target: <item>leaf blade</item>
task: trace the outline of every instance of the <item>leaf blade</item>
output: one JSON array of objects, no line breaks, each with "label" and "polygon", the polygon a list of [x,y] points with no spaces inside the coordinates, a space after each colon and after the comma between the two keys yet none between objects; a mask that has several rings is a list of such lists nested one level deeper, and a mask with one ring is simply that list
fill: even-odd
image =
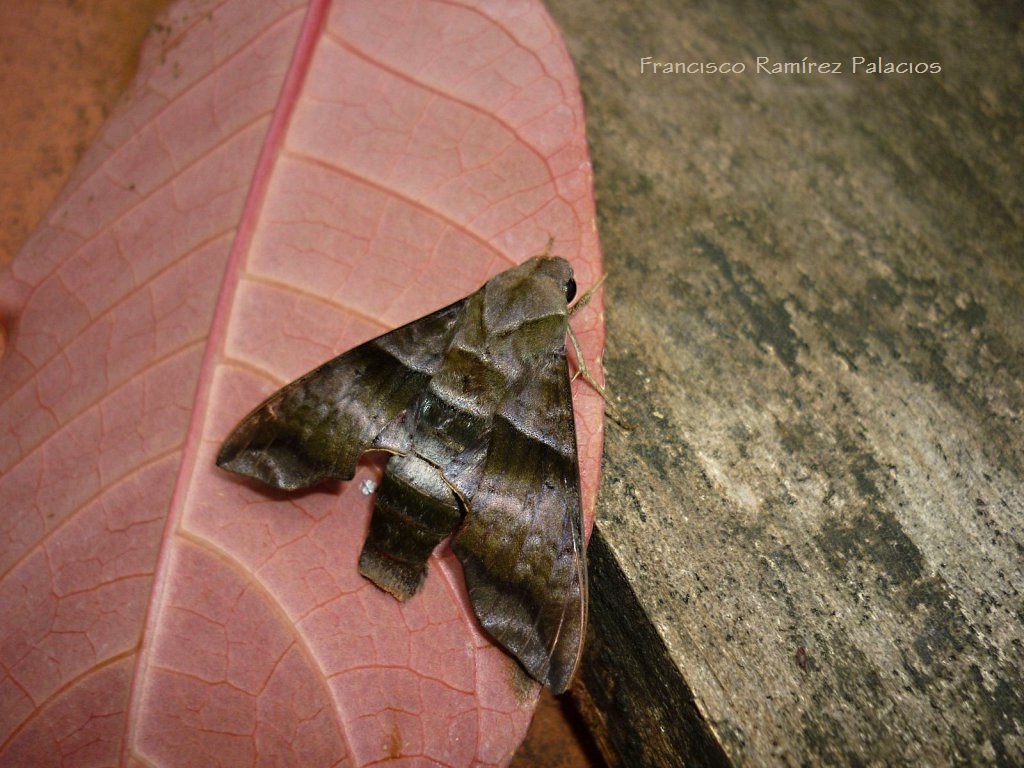
[{"label": "leaf blade", "polygon": [[[552,234],[584,285],[600,272],[578,95],[565,50],[540,6],[512,18],[500,3],[464,9],[482,23],[462,28],[450,15],[433,27],[455,42],[425,51],[408,43],[428,17],[416,17],[378,65],[396,85],[413,82],[393,58],[408,50],[410,73],[427,61],[424,94],[453,101],[456,112],[439,111],[418,135],[421,149],[468,137],[446,152],[409,152],[401,176],[416,183],[400,190],[382,169],[387,147],[377,147],[375,168],[329,161],[335,151],[299,128],[318,124],[312,110],[274,134],[274,115],[320,99],[334,69],[322,52],[331,36],[356,57],[378,43],[351,41],[351,30],[389,28],[343,15],[321,19],[303,3],[259,7],[230,3],[176,5],[149,48],[133,91],[82,164],[64,195],[14,264],[1,292],[4,315],[18,316],[0,371],[0,424],[11,438],[0,445],[0,496],[20,513],[7,522],[0,599],[20,628],[3,650],[14,684],[4,737],[8,756],[26,745],[39,756],[56,713],[81,712],[96,687],[136,697],[108,717],[121,724],[104,743],[112,755],[222,754],[247,740],[227,737],[245,723],[263,755],[317,751],[319,765],[351,757],[357,764],[398,748],[436,755],[448,744],[415,742],[410,718],[373,719],[382,700],[357,696],[361,689],[417,691],[404,705],[414,718],[438,701],[435,734],[454,727],[471,747],[451,761],[504,761],[529,719],[530,704],[486,682],[507,673],[507,663],[466,618],[450,556],[443,557],[421,603],[401,615],[341,561],[336,550],[361,543],[363,518],[335,507],[366,502],[353,482],[341,492],[272,499],[219,481],[211,448],[259,395],[353,344],[471,291],[488,275],[540,249]],[[181,614],[206,616],[206,680],[189,697],[237,714],[207,728],[149,707]],[[229,637],[231,611],[209,596],[235,582],[237,595],[260,597],[263,617],[292,640],[288,652],[263,657],[244,648],[245,635]],[[300,739],[303,719],[281,703],[304,694],[333,712],[334,736],[316,744]],[[509,89],[488,87],[502,79],[478,64],[496,40],[510,51]],[[277,681],[271,694],[240,696],[239,663],[251,678]],[[121,605],[116,637],[93,630],[106,604]],[[305,330],[274,334],[267,305]],[[140,596],[98,600],[125,584],[147,585]],[[367,617],[365,631],[338,634],[354,612]],[[439,286],[428,275],[442,258],[452,276]],[[550,144],[566,115],[575,122],[561,145]],[[209,677],[218,646],[227,647],[220,678]],[[592,437],[601,429],[593,407],[580,429]],[[424,644],[394,639],[392,625],[420,636]],[[596,480],[595,441],[589,440],[590,495]],[[94,553],[106,551],[112,562],[93,570]],[[445,174],[441,157],[456,159],[459,171]],[[179,737],[168,743],[159,737],[171,725]],[[133,653],[143,637],[146,654],[137,663]],[[221,327],[210,320],[218,307],[225,308]],[[239,269],[224,272],[233,248]],[[509,735],[498,742],[482,737],[497,730]],[[62,661],[56,674],[46,667],[49,657]],[[476,39],[476,58],[467,57],[467,42]],[[224,401],[237,411],[207,407]]]}]

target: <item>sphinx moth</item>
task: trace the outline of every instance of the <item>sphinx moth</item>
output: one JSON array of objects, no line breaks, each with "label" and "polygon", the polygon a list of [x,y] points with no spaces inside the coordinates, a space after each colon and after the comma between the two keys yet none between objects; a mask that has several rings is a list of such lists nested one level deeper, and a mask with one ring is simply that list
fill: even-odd
[{"label": "sphinx moth", "polygon": [[429,554],[447,537],[462,564],[471,604],[483,628],[535,679],[557,693],[567,689],[580,657],[587,607],[587,578],[574,418],[566,346],[571,302],[576,290],[572,269],[563,258],[540,255],[501,273],[466,298],[343,353],[274,393],[241,421],[220,448],[217,465],[284,490],[306,488],[329,478],[351,480],[360,455],[369,450],[389,453],[359,565],[362,574],[401,601],[415,594],[426,575]]}]

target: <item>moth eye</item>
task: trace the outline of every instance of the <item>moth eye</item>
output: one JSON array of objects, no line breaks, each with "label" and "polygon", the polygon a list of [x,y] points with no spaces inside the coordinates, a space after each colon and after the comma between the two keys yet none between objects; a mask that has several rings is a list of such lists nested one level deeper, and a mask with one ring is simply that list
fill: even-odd
[{"label": "moth eye", "polygon": [[566,302],[571,302],[574,298],[577,291],[577,287],[574,278],[570,278],[565,288],[566,298]]}]

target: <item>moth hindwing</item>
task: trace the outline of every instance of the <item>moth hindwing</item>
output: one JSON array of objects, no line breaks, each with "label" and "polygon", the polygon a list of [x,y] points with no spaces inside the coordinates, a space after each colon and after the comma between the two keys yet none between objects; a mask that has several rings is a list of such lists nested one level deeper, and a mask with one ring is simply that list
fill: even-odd
[{"label": "moth hindwing", "polygon": [[566,690],[579,660],[586,616],[587,582],[575,431],[566,348],[568,305],[576,291],[571,267],[564,259],[543,255],[497,275],[469,297],[343,353],[274,393],[241,421],[220,449],[217,465],[285,490],[307,487],[329,478],[351,480],[359,455],[368,450],[391,452],[377,496],[369,534],[360,558],[360,572],[401,601],[413,596],[424,579],[430,553],[446,537],[462,564],[471,603],[484,629],[536,679],[557,693]]}]

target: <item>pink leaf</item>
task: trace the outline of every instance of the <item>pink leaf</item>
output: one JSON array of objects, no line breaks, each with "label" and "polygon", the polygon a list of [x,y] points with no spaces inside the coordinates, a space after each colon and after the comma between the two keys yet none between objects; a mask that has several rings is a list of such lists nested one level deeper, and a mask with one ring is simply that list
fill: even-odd
[{"label": "pink leaf", "polygon": [[[354,481],[301,494],[269,494],[215,469],[214,453],[234,423],[270,391],[345,349],[473,291],[489,276],[540,251],[554,237],[554,252],[572,260],[582,290],[597,281],[600,265],[581,103],[571,61],[551,20],[537,2],[193,2],[176,5],[154,32],[132,91],[55,206],[0,283],[0,312],[9,333],[0,369],[0,527],[0,763],[7,765],[364,765],[400,757],[398,764],[488,765],[506,763],[529,724],[537,688],[523,685],[514,661],[489,643],[469,609],[458,563],[448,554],[434,558],[422,593],[402,605],[357,575],[356,565],[372,500],[359,489],[375,469],[364,465]],[[602,400],[579,380],[575,389],[585,507],[591,516],[600,457]],[[604,335],[599,302],[573,320],[594,373]]]}]

